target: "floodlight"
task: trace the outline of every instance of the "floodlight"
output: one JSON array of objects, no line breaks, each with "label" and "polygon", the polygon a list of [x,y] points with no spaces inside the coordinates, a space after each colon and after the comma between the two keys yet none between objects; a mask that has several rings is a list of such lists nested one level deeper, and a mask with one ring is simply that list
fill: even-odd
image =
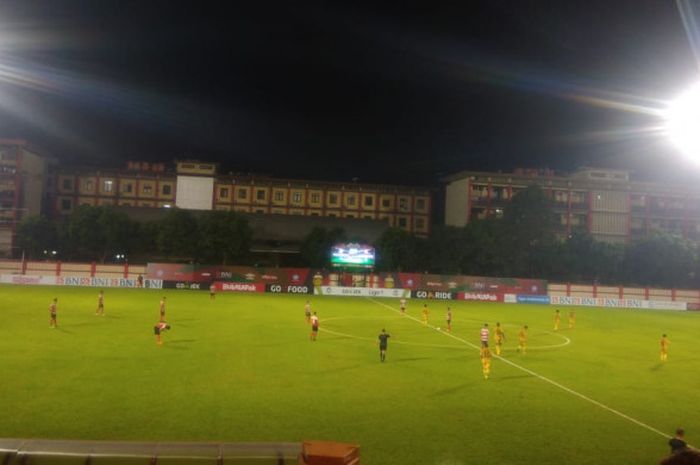
[{"label": "floodlight", "polygon": [[666,118],[666,131],[672,142],[687,156],[700,164],[700,84],[697,84],[674,100],[669,106],[665,114]]}]

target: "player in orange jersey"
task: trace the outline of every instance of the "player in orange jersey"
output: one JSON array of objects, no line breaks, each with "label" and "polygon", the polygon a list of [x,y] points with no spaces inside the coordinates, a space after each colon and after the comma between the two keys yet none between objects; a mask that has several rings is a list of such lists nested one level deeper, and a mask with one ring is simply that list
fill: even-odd
[{"label": "player in orange jersey", "polygon": [[313,314],[310,318],[311,325],[312,327],[310,337],[311,340],[314,341],[316,340],[319,327],[319,319],[315,311]]},{"label": "player in orange jersey", "polygon": [[165,322],[163,321],[159,321],[154,327],[154,333],[156,337],[156,341],[158,345],[162,345],[162,342],[161,335],[164,331],[172,329],[171,328],[171,326]]}]

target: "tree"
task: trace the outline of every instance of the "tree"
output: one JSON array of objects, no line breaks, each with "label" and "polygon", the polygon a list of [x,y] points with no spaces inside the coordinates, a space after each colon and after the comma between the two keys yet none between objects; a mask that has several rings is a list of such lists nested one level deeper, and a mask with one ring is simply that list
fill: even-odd
[{"label": "tree", "polygon": [[319,227],[314,227],[304,239],[300,246],[300,255],[304,265],[313,268],[326,268],[329,264],[331,246],[337,243],[343,242],[347,239],[343,228],[336,228],[329,230]]},{"label": "tree", "polygon": [[667,287],[676,287],[691,286],[695,281],[695,272],[697,265],[697,249],[694,243],[674,234],[663,232],[658,232],[653,235],[634,242],[626,249],[624,259],[624,269],[628,284],[649,285],[655,285]]},{"label": "tree", "polygon": [[198,244],[200,240],[197,221],[190,212],[179,209],[171,209],[165,217],[158,222],[158,232],[156,238],[156,242],[159,253],[169,257],[180,258],[193,259],[198,248]]},{"label": "tree", "polygon": [[249,253],[252,234],[247,220],[233,212],[221,211],[209,211],[198,218],[198,231],[200,239],[197,255],[204,263],[212,263],[219,262],[224,265],[241,258]]},{"label": "tree", "polygon": [[424,242],[400,228],[389,228],[380,237],[375,245],[377,250],[377,267],[379,270],[386,271],[396,270],[401,271],[426,271],[425,266],[427,263],[424,257],[426,256],[426,247]]},{"label": "tree", "polygon": [[58,230],[56,224],[50,221],[46,217],[40,216],[24,218],[17,227],[17,245],[27,259],[40,259],[46,256],[45,251],[54,251],[58,246]]},{"label": "tree", "polygon": [[135,225],[124,213],[118,212],[111,207],[103,206],[98,207],[83,205],[73,211],[68,219],[63,236],[62,248],[67,249],[69,256],[85,259],[104,261],[109,254],[116,253],[128,253]]},{"label": "tree", "polygon": [[539,186],[530,186],[516,194],[504,210],[500,232],[501,251],[504,255],[504,274],[512,276],[541,276],[547,272],[556,258],[552,254],[556,248],[555,219],[551,202]]}]

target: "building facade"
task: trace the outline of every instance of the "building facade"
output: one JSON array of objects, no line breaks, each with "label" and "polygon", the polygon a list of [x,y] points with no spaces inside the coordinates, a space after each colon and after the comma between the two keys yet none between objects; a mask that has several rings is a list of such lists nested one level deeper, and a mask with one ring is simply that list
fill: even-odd
[{"label": "building facade", "polygon": [[41,215],[44,198],[46,177],[48,162],[38,151],[30,146],[27,141],[11,139],[0,139],[0,256],[12,256],[16,247],[16,228],[18,224],[24,217]]},{"label": "building facade", "polygon": [[427,236],[430,230],[431,198],[429,189],[400,186],[353,183],[339,183],[286,179],[248,175],[219,175],[216,163],[187,160],[176,162],[174,170],[167,171],[164,164],[130,162],[124,170],[61,169],[56,176],[54,210],[59,216],[68,214],[78,205],[107,205],[163,208],[174,207],[204,210],[226,210],[264,215],[268,214],[367,219],[385,221],[389,226],[397,227],[420,236]]},{"label": "building facade", "polygon": [[696,241],[700,240],[700,188],[695,187],[637,182],[631,181],[628,172],[619,170],[583,169],[569,176],[559,176],[548,170],[517,170],[513,173],[461,172],[444,179],[446,200],[445,221],[446,225],[463,226],[473,220],[501,214],[505,206],[517,192],[531,185],[539,185],[553,202],[560,235],[568,235],[576,231],[587,231],[597,239],[612,242],[625,242],[648,235],[655,231],[665,231],[675,233]]}]

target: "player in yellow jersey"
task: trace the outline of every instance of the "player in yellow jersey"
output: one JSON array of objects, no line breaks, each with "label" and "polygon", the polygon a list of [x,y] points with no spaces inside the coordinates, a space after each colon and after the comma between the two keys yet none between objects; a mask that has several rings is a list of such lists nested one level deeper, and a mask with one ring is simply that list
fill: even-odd
[{"label": "player in yellow jersey", "polygon": [[559,329],[560,324],[561,320],[560,311],[558,308],[555,312],[554,323],[554,331],[558,331]]},{"label": "player in yellow jersey", "polygon": [[668,352],[668,347],[670,343],[668,339],[666,334],[663,334],[660,340],[660,359],[661,361],[665,361],[667,360]]},{"label": "player in yellow jersey", "polygon": [[490,351],[488,347],[482,347],[480,353],[480,357],[482,365],[482,370],[484,379],[488,379],[490,372],[491,361],[492,357]]},{"label": "player in yellow jersey", "polygon": [[575,319],[576,321],[575,312],[570,310],[568,320],[568,325],[569,329],[573,329],[575,325]]},{"label": "player in yellow jersey", "polygon": [[427,304],[424,304],[424,306],[422,310],[422,316],[423,322],[424,324],[428,324],[429,311],[427,307]]},{"label": "player in yellow jersey", "polygon": [[98,300],[96,312],[96,315],[99,315],[104,316],[104,291],[102,290],[101,289],[98,295]]},{"label": "player in yellow jersey", "polygon": [[496,328],[494,334],[494,338],[496,349],[496,355],[500,356],[501,352],[502,345],[506,338],[505,337],[504,331],[503,331],[499,322],[496,323]]},{"label": "player in yellow jersey", "polygon": [[518,351],[524,354],[526,353],[527,339],[527,335],[528,325],[523,325],[519,333],[519,344]]}]

